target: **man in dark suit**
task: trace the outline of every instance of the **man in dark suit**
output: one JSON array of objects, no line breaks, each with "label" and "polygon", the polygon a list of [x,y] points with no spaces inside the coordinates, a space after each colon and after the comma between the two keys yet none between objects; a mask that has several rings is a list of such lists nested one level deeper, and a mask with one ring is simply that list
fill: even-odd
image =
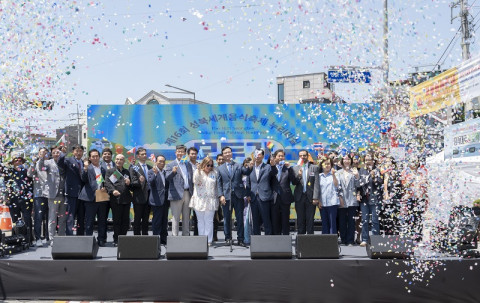
[{"label": "man in dark suit", "polygon": [[167,230],[166,230],[168,218],[168,183],[166,179],[166,173],[164,169],[166,161],[165,157],[162,155],[157,156],[155,165],[152,169],[148,171],[148,178],[147,178],[150,188],[149,203],[153,211],[152,227],[153,235],[160,235],[162,244],[166,245],[167,237]]},{"label": "man in dark suit", "polygon": [[185,145],[177,145],[175,154],[177,158],[170,162],[166,167],[166,172],[167,182],[169,183],[168,198],[173,216],[172,223],[172,234],[177,237],[179,233],[179,228],[180,216],[182,216],[182,236],[189,236],[190,224],[190,209],[189,207],[190,199],[193,194],[193,170],[191,164],[187,161],[185,161],[186,149]]},{"label": "man in dark suit", "polygon": [[104,180],[106,172],[104,168],[100,166],[100,154],[98,150],[94,149],[91,149],[88,154],[89,160],[84,162],[84,169],[82,173],[82,181],[84,182],[84,186],[81,191],[78,199],[84,201],[85,207],[85,235],[89,236],[93,235],[93,231],[95,216],[97,216],[98,224],[98,234],[97,239],[99,246],[105,246],[106,240],[106,214],[105,216],[108,201],[100,202],[96,202],[96,190],[99,189],[106,192],[107,191],[104,187]]},{"label": "man in dark suit", "polygon": [[290,226],[289,222],[290,214],[290,206],[294,199],[291,187],[291,183],[295,183],[295,174],[292,166],[287,162],[285,162],[285,152],[282,150],[276,150],[273,154],[272,160],[276,166],[278,171],[276,176],[273,180],[272,184],[273,194],[273,202],[271,206],[271,211],[272,229],[274,235],[288,235],[290,231]]},{"label": "man in dark suit", "polygon": [[[100,163],[101,167],[102,167],[107,171],[111,169],[111,168],[115,168],[115,164],[112,160],[113,153],[111,149],[109,148],[104,148],[102,151]],[[107,203],[107,209],[105,214],[106,216],[105,220],[107,223],[109,213],[111,208],[110,203]],[[106,234],[104,236],[106,239]],[[104,231],[107,232],[107,229]]]},{"label": "man in dark suit", "polygon": [[218,167],[217,186],[219,199],[222,206],[224,218],[224,231],[226,244],[229,245],[232,240],[231,223],[232,212],[231,211],[231,206],[235,210],[237,225],[237,237],[239,245],[245,247],[244,238],[243,212],[244,208],[244,199],[247,195],[242,179],[242,175],[247,175],[252,171],[251,167],[247,168],[238,163],[232,161],[232,149],[229,147],[223,147],[222,152],[225,163]]},{"label": "man in dark suit", "polygon": [[136,154],[138,161],[137,165],[131,165],[129,171],[130,171],[131,185],[133,192],[134,221],[133,225],[134,235],[148,235],[148,230],[150,207],[148,203],[149,191],[149,187],[147,181],[147,176],[148,172],[152,167],[146,164],[147,156],[146,149],[141,147],[137,149]]},{"label": "man in dark suit", "polygon": [[309,155],[308,151],[302,149],[299,153],[300,163],[293,168],[295,176],[295,180],[294,185],[296,185],[294,192],[295,210],[296,208],[298,234],[314,234],[314,218],[316,209],[316,205],[313,204],[313,195],[315,180],[315,174],[318,173],[318,166],[314,165],[308,161]]},{"label": "man in dark suit", "polygon": [[85,219],[85,207],[83,201],[79,200],[78,197],[83,186],[83,182],[81,177],[84,167],[84,163],[82,160],[84,149],[82,145],[75,145],[72,147],[73,157],[66,157],[66,154],[62,153],[58,160],[57,164],[65,173],[65,188],[67,208],[68,218],[67,216],[66,235],[73,235],[73,230],[76,216],[77,219],[77,224],[76,235],[84,235]]},{"label": "man in dark suit", "polygon": [[113,224],[113,232],[114,246],[117,246],[118,242],[118,235],[126,235],[130,226],[130,208],[133,198],[130,189],[130,171],[124,168],[125,160],[125,156],[122,154],[118,154],[115,158],[115,167],[107,170],[105,184],[110,197],[110,206],[112,210]]},{"label": "man in dark suit", "polygon": [[250,189],[252,215],[253,227],[253,235],[260,235],[261,233],[260,227],[262,221],[266,235],[272,235],[271,208],[271,204],[273,204],[273,197],[272,184],[278,172],[276,167],[271,161],[270,165],[263,162],[264,156],[264,150],[258,149],[255,152],[255,158],[252,171],[248,176],[248,182]]}]

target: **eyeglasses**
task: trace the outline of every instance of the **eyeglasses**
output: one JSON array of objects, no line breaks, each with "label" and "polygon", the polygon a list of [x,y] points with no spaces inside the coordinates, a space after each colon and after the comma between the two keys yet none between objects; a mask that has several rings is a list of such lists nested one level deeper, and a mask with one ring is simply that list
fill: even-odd
[{"label": "eyeglasses", "polygon": [[209,165],[206,165],[206,167],[213,167],[215,165],[211,164],[207,164]]}]

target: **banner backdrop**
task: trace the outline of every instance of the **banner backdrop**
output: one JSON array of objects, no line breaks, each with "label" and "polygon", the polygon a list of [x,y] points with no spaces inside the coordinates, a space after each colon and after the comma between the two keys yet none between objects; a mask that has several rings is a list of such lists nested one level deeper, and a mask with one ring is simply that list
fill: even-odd
[{"label": "banner backdrop", "polygon": [[332,149],[357,150],[377,143],[380,138],[379,122],[380,118],[380,107],[376,104],[292,104],[288,105],[270,104],[253,105],[217,104],[204,104],[178,105],[89,105],[87,112],[88,120],[88,148],[102,149],[109,146],[115,153],[122,153],[131,158],[134,154],[133,149],[141,146],[147,149],[147,154],[162,154],[169,160],[174,159],[175,146],[179,144],[196,147],[199,151],[199,158],[209,155],[216,156],[224,146],[232,147],[234,156],[238,161],[249,155],[257,148],[264,148],[268,155],[272,150],[285,149],[287,160],[297,159],[299,150],[305,148],[312,150],[315,143],[324,150]]}]

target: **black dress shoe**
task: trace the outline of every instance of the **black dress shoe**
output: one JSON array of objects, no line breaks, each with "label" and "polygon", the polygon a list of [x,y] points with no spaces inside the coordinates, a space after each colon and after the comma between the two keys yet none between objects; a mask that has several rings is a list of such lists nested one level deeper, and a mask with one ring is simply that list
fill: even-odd
[{"label": "black dress shoe", "polygon": [[117,241],[116,243],[115,241],[113,244],[114,247],[117,247],[118,245]]},{"label": "black dress shoe", "polygon": [[239,241],[238,243],[238,247],[239,246],[247,248],[249,247],[242,241]]},{"label": "black dress shoe", "polygon": [[101,247],[105,247],[105,241],[98,241],[98,245]]},{"label": "black dress shoe", "polygon": [[227,239],[226,241],[225,239],[225,244],[228,245],[229,245],[233,242],[232,241],[231,239]]}]

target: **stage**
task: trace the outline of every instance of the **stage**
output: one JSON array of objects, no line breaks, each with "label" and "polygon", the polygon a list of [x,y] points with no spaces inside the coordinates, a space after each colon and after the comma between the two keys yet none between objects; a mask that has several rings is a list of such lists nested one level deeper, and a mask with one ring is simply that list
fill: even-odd
[{"label": "stage", "polygon": [[[341,246],[340,259],[279,259],[251,260],[249,248],[234,246],[232,253],[220,238],[218,244],[209,248],[209,260],[168,260],[163,257],[158,260],[116,260],[117,248],[108,243],[109,247],[100,247],[97,260],[52,260],[51,248],[46,245],[0,259],[0,282],[1,298],[11,300],[65,300],[126,301],[238,302],[454,302],[479,302],[480,289],[477,285],[480,278],[479,260],[451,258],[431,254],[419,260],[396,260],[368,259],[365,247],[356,246],[352,247]],[[295,235],[292,239],[292,250],[295,255]],[[166,254],[163,246],[161,254]]]}]

